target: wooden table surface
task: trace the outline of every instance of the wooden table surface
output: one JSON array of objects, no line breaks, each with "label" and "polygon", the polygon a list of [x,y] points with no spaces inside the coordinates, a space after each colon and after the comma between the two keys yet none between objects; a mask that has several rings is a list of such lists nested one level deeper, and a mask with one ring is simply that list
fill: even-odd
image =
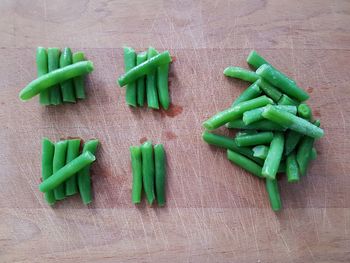
[{"label": "wooden table surface", "polygon": [[[321,0],[299,1],[278,0],[230,1],[106,1],[45,1],[19,1],[3,0],[0,4],[0,136],[1,141],[0,162],[0,262],[261,262],[350,262],[350,168],[349,159],[350,135],[350,2],[345,0],[331,1]],[[224,78],[222,71],[228,65],[246,66],[245,58],[251,49],[256,49],[277,67],[291,76],[311,94],[310,104],[316,117],[321,119],[326,136],[317,142],[319,157],[311,166],[309,173],[299,184],[289,185],[283,177],[280,184],[284,210],[277,214],[271,211],[263,183],[227,161],[224,151],[207,145],[201,141],[201,122],[228,105],[249,84]],[[101,139],[101,145],[92,172],[94,203],[85,207],[77,196],[68,199],[50,209],[37,189],[40,181],[40,159],[41,139],[44,135],[53,140],[69,136]],[[18,100],[18,92],[36,76],[35,61],[35,48],[39,46],[70,46],[74,51],[83,50],[95,64],[95,70],[87,79],[88,99],[77,104],[54,107],[40,107],[37,98],[25,103]],[[125,105],[125,90],[117,87],[115,80],[123,71],[122,47],[125,43],[140,51],[151,45],[160,50],[168,49],[175,58],[170,74],[170,88],[173,105],[168,113],[144,109],[131,109]],[[131,172],[128,147],[146,139],[165,145],[168,157],[167,207],[163,208],[150,208],[144,203],[138,208],[130,202]]]}]

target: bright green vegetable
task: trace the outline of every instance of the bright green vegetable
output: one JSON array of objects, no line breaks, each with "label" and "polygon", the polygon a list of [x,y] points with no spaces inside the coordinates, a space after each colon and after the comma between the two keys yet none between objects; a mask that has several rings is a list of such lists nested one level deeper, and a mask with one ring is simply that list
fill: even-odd
[{"label": "bright green vegetable", "polygon": [[154,163],[153,149],[151,141],[147,141],[141,146],[142,160],[143,181],[143,185],[147,200],[151,206],[155,198],[154,187],[154,176],[155,172]]},{"label": "bright green vegetable", "polygon": [[282,73],[270,65],[264,64],[257,69],[256,72],[259,76],[263,78],[289,96],[294,98],[298,100],[299,101],[305,101],[305,100],[309,99],[309,95],[303,90],[299,87],[298,87],[294,81],[290,79]]},{"label": "bright green vegetable", "polygon": [[166,170],[166,165],[165,152],[164,148],[162,144],[156,144],[154,147],[155,170],[155,182],[156,194],[157,202],[159,206],[164,206],[165,204],[165,190]]},{"label": "bright green vegetable", "polygon": [[290,183],[299,181],[299,170],[294,151],[287,156],[286,163],[286,171],[288,182],[290,182]]},{"label": "bright green vegetable", "polygon": [[267,178],[271,179],[275,179],[282,157],[283,150],[284,144],[284,137],[282,133],[280,132],[276,132],[272,141],[271,142],[268,154],[265,160],[264,165],[262,169],[262,174]]},{"label": "bright green vegetable", "polygon": [[168,51],[166,51],[153,57],[138,65],[127,72],[123,75],[118,78],[118,82],[121,87],[122,87],[129,83],[134,81],[143,76],[144,76],[153,71],[159,66],[163,64],[167,64],[171,62],[171,57]]},{"label": "bright green vegetable", "polygon": [[282,97],[282,93],[266,81],[260,78],[257,82],[257,84],[266,95],[276,102],[278,102],[281,97]]},{"label": "bright green vegetable", "polygon": [[260,96],[260,97],[247,101],[242,102],[233,107],[231,107],[223,111],[218,113],[209,119],[204,122],[203,125],[206,129],[211,130],[218,128],[223,125],[231,121],[238,119],[242,116],[244,112],[252,109],[264,106],[268,104],[272,104],[273,102],[272,100],[265,96]]},{"label": "bright green vegetable", "polygon": [[302,118],[307,120],[311,120],[312,118],[312,112],[311,108],[306,104],[302,103],[300,105],[299,103],[298,110],[298,116]]},{"label": "bright green vegetable", "polygon": [[[34,80],[30,83],[21,91],[19,95],[20,99],[24,101],[29,99],[46,89],[57,84],[69,79],[91,72],[94,68],[92,61],[82,61],[51,72],[38,78]],[[49,57],[49,66],[50,64],[50,55]]]},{"label": "bright green vegetable", "polygon": [[[146,82],[146,86],[147,102],[149,108],[158,109],[159,109],[159,104],[157,88],[156,73],[156,69],[154,69],[147,74]],[[152,47],[151,46],[148,50],[147,56],[148,60],[157,55],[159,53]]]},{"label": "bright green vegetable", "polygon": [[132,170],[132,202],[133,204],[137,204],[141,202],[142,182],[142,164],[141,151],[140,147],[136,146],[131,146],[130,149],[131,162]]},{"label": "bright green vegetable", "polygon": [[[53,143],[48,139],[47,138],[43,138],[42,143],[42,177],[43,181],[44,181],[50,177],[53,173],[53,163],[54,151],[55,147]],[[45,199],[49,205],[51,205],[55,204],[56,200],[53,191],[49,191],[45,193]]]},{"label": "bright green vegetable", "polygon": [[[127,72],[136,66],[136,55],[135,50],[129,47],[124,47],[124,56],[125,72]],[[126,97],[126,103],[131,106],[136,107],[137,105],[137,98],[136,85],[136,81],[132,81],[132,82],[127,83],[125,99]]]},{"label": "bright green vegetable", "polygon": [[278,211],[282,208],[282,204],[281,201],[278,187],[278,183],[276,179],[272,179],[266,178],[266,188],[269,198],[271,207],[273,211]]},{"label": "bright green vegetable", "polygon": [[269,147],[264,145],[260,145],[256,146],[252,148],[253,152],[253,156],[254,156],[261,159],[265,160],[267,156],[269,149]]},{"label": "bright green vegetable", "polygon": [[317,155],[317,150],[313,147],[311,152],[310,157],[311,160],[315,160],[316,159],[318,154]]},{"label": "bright green vegetable", "polygon": [[[264,119],[264,117],[262,115],[265,109],[265,107],[260,107],[243,113],[243,122],[247,125]],[[295,115],[297,111],[297,109],[295,106],[279,105],[274,106],[278,108],[278,109],[286,111],[291,113]]]},{"label": "bright green vegetable", "polygon": [[[76,102],[73,83],[72,79],[69,79],[62,82],[61,83],[61,90],[62,98],[64,102]],[[63,68],[67,66],[72,64],[72,54],[71,49],[66,47],[63,51],[60,57],[60,68]]]},{"label": "bright green vegetable", "polygon": [[[81,76],[76,77],[73,79],[75,94],[77,99],[85,99],[86,97],[85,91],[84,78],[86,76],[81,75]],[[83,52],[75,52],[72,57],[72,59],[73,63],[77,63],[86,60]]]},{"label": "bright green vegetable", "polygon": [[272,132],[260,132],[256,134],[255,134],[240,136],[235,138],[235,142],[236,142],[238,146],[242,147],[243,146],[250,146],[262,144],[266,144],[271,142],[274,136]]},{"label": "bright green vegetable", "polygon": [[[81,143],[80,139],[71,139],[73,140],[68,140],[67,152],[66,159],[66,164],[70,163],[72,161],[78,156],[79,156],[80,148],[80,143]],[[77,177],[78,176],[74,175],[68,179],[67,180],[65,183],[66,193],[67,196],[73,195],[77,193],[78,193],[77,182]]]},{"label": "bright green vegetable", "polygon": [[168,109],[170,105],[170,99],[168,85],[168,79],[169,67],[169,63],[165,64],[164,64],[158,67],[157,76],[157,83],[158,89],[159,101],[163,108],[163,109],[168,110]]},{"label": "bright green vegetable", "polygon": [[228,128],[241,129],[255,130],[268,131],[283,131],[287,129],[284,127],[271,121],[267,120],[263,120],[252,123],[248,125],[244,124],[243,120],[236,120],[229,122],[227,125]]},{"label": "bright green vegetable", "polygon": [[238,96],[234,102],[233,101],[232,107],[242,102],[250,100],[256,98],[260,96],[262,92],[259,87],[256,83],[255,81],[252,85],[251,85],[240,94],[240,96]]},{"label": "bright green vegetable", "polygon": [[[143,76],[136,80],[137,86],[137,102],[139,106],[144,106],[145,96],[145,81],[147,79]],[[146,61],[147,59],[147,52],[142,52],[138,54],[137,55],[136,60],[136,64],[139,65]]]},{"label": "bright green vegetable", "polygon": [[[36,53],[37,77],[38,76],[39,77],[48,73],[48,57],[46,49],[42,47],[38,47]],[[50,95],[49,90],[44,90],[46,91],[41,92],[39,96],[40,96],[39,99],[41,105],[50,105]]]},{"label": "bright green vegetable", "polygon": [[292,130],[288,130],[286,135],[285,146],[284,155],[288,156],[295,148],[299,142],[303,135],[298,132]]},{"label": "bright green vegetable", "polygon": [[[53,174],[56,174],[61,168],[65,166],[66,162],[66,157],[68,141],[60,141],[55,144],[55,145],[53,161]],[[65,184],[63,183],[59,185],[56,185],[58,186],[48,190],[46,191],[54,189],[54,195],[56,200],[63,200],[65,197]],[[46,182],[47,180],[43,181]],[[49,177],[50,178],[53,176]]]},{"label": "bright green vegetable", "polygon": [[39,185],[39,190],[42,192],[46,192],[56,188],[57,187],[61,185],[70,177],[88,165],[95,161],[95,156],[90,152],[88,151],[83,153],[78,157],[74,159],[74,160],[67,164],[56,172],[50,177]]},{"label": "bright green vegetable", "polygon": [[[82,200],[85,205],[91,203],[92,201],[91,183],[90,170],[90,165],[88,165],[81,169],[78,173],[78,177],[77,175],[78,181],[78,186],[80,194]],[[85,143],[83,149],[83,153],[89,152],[95,155],[99,141],[96,139],[89,141]]]},{"label": "bright green vegetable", "polygon": [[[55,83],[50,85],[47,85],[45,89],[42,89],[38,91],[33,95],[26,99],[29,99],[37,94],[42,92],[46,90],[49,90],[50,98],[50,104],[55,105],[57,105],[62,104],[62,100],[60,86],[59,87],[60,80]],[[48,72],[51,72],[56,70],[59,69],[60,55],[61,52],[59,48],[48,48],[47,52],[48,54]],[[49,75],[47,74],[37,78],[39,79],[43,77]],[[29,84],[25,89],[29,89],[28,86],[32,83],[36,81],[35,79],[34,81]],[[20,94],[20,98],[21,97],[21,93],[24,91],[22,90]]]},{"label": "bright green vegetable", "polygon": [[225,76],[236,78],[250,82],[254,82],[258,80],[259,78],[259,77],[255,72],[238,67],[229,66],[223,72]]},{"label": "bright green vegetable", "polygon": [[323,136],[324,135],[324,131],[320,128],[305,120],[290,113],[283,111],[277,109],[276,107],[272,106],[267,106],[263,113],[262,114],[264,117],[285,127],[298,132],[305,135],[315,138],[319,138]]},{"label": "bright green vegetable", "polygon": [[265,64],[269,64],[263,57],[254,50],[252,50],[248,56],[247,59],[247,63],[253,67],[255,69],[259,68],[261,65]]},{"label": "bright green vegetable", "polygon": [[261,166],[260,166],[254,162],[247,158],[242,155],[230,150],[227,150],[227,158],[232,162],[244,169],[248,171],[254,175],[260,178],[264,178],[261,173]]},{"label": "bright green vegetable", "polygon": [[296,101],[287,96],[288,95],[283,94],[279,101],[278,102],[279,105],[287,105],[298,106],[299,103]]}]

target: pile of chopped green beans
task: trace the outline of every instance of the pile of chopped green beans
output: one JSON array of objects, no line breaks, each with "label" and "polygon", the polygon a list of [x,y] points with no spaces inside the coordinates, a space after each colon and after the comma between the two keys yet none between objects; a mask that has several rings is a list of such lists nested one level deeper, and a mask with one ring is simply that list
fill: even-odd
[{"label": "pile of chopped green beans", "polygon": [[254,175],[265,180],[267,192],[272,210],[279,211],[282,207],[277,180],[281,173],[286,173],[288,183],[294,183],[299,181],[301,177],[305,175],[311,160],[317,159],[317,152],[314,146],[315,140],[321,138],[325,133],[320,127],[320,121],[313,119],[311,107],[304,102],[309,98],[309,94],[299,87],[296,82],[275,68],[264,58],[254,50],[249,55],[247,59],[248,64],[257,71],[252,71],[238,67],[227,67],[224,71],[225,76],[236,78],[253,83],[233,102],[230,107],[214,115],[203,123],[203,127],[211,131],[224,125],[228,128],[241,129],[234,138],[226,137],[205,131],[202,136],[203,140],[209,144],[227,149],[227,159]]},{"label": "pile of chopped green beans", "polygon": [[156,198],[159,206],[165,206],[165,191],[166,169],[166,157],[164,148],[162,144],[157,144],[153,146],[150,141],[147,141],[140,146],[131,146],[130,151],[132,171],[132,203],[137,204],[141,203],[141,198],[142,186],[148,202],[151,206]]},{"label": "pile of chopped green beans", "polygon": [[46,138],[43,138],[42,143],[42,182],[39,186],[39,190],[44,193],[45,199],[49,205],[54,205],[57,201],[62,200],[69,196],[75,195],[79,192],[82,200],[84,204],[88,204],[92,202],[90,171],[90,164],[95,161],[95,154],[99,141],[95,139],[87,141],[84,145],[82,151],[80,151],[81,143],[81,139],[71,139],[59,141],[55,143]]},{"label": "pile of chopped green beans", "polygon": [[26,101],[39,94],[39,101],[41,105],[58,105],[64,103],[75,103],[79,99],[86,99],[84,81],[85,75],[93,71],[94,67],[92,61],[86,61],[84,53],[80,52],[72,53],[71,49],[67,47],[61,51],[59,48],[50,48],[46,49],[42,47],[37,48],[36,56],[37,72],[38,78],[29,83],[20,93],[19,96],[21,100]]},{"label": "pile of chopped green beans", "polygon": [[161,105],[164,110],[168,110],[171,102],[169,94],[168,83],[169,64],[171,63],[171,57],[168,51],[160,53],[155,49],[151,47],[145,52],[136,53],[134,49],[130,47],[124,47],[124,56],[125,74],[118,78],[118,84],[122,87],[126,85],[126,91],[125,96],[127,104],[133,107],[144,106],[145,100],[147,100],[148,107],[154,109],[159,109]]}]

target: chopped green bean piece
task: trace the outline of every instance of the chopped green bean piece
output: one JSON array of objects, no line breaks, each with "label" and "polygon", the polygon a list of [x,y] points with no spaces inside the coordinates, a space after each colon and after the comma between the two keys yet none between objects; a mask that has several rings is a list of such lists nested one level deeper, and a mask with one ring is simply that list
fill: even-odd
[{"label": "chopped green bean piece", "polygon": [[166,201],[165,200],[165,190],[166,170],[166,161],[165,152],[164,148],[162,144],[156,144],[154,147],[155,168],[155,182],[156,194],[157,202],[159,206],[164,206]]},{"label": "chopped green bean piece", "polygon": [[303,103],[299,104],[298,109],[298,116],[302,118],[310,121],[312,118],[312,112],[311,108],[306,104]]},{"label": "chopped green bean piece", "polygon": [[281,97],[282,97],[282,93],[273,86],[266,81],[260,78],[257,82],[258,85],[265,94],[269,97],[276,102],[278,102]]},{"label": "chopped green bean piece", "polygon": [[247,70],[243,68],[230,66],[223,71],[224,75],[229,77],[236,78],[246,81],[250,82],[254,82],[258,80],[259,78],[259,76],[253,71]]},{"label": "chopped green bean piece", "polygon": [[238,146],[242,147],[243,146],[250,146],[262,144],[266,144],[271,142],[273,138],[273,133],[271,132],[258,132],[260,133],[248,135],[236,137],[235,140]]},{"label": "chopped green bean piece", "polygon": [[148,141],[141,146],[142,160],[143,181],[143,185],[147,200],[151,206],[155,198],[154,187],[154,179],[155,173],[154,160],[152,142]]},{"label": "chopped green bean piece", "polygon": [[276,179],[272,179],[266,178],[266,188],[269,198],[271,207],[273,211],[279,211],[282,207],[282,205],[278,187],[278,183]]},{"label": "chopped green bean piece", "polygon": [[227,128],[242,129],[246,129],[250,130],[251,129],[255,130],[268,131],[284,131],[287,129],[286,128],[280,125],[268,120],[263,120],[252,123],[248,125],[244,124],[243,120],[235,120],[228,123],[227,124]]},{"label": "chopped green bean piece", "polygon": [[[144,106],[145,96],[145,84],[146,78],[143,76],[136,80],[137,86],[137,102],[139,106]],[[136,59],[136,64],[139,65],[146,61],[147,59],[147,52],[140,52],[142,53],[138,53]]]},{"label": "chopped green bean piece", "polygon": [[[247,125],[264,119],[264,117],[262,115],[262,114],[265,109],[265,107],[260,107],[243,113],[243,122]],[[295,106],[279,105],[275,105],[278,109],[286,111],[291,113],[295,115],[297,111],[297,109]]]},{"label": "chopped green bean piece", "polygon": [[303,135],[298,132],[292,130],[288,130],[286,135],[285,146],[284,155],[287,156],[293,151],[299,142]]},{"label": "chopped green bean piece", "polygon": [[300,177],[299,176],[299,170],[294,151],[287,156],[286,163],[286,171],[288,182],[291,183],[299,181]]},{"label": "chopped green bean piece", "polygon": [[264,145],[259,145],[252,148],[252,149],[254,153],[253,155],[258,158],[265,160],[267,156],[269,149],[269,147]]},{"label": "chopped green bean piece", "polygon": [[[48,57],[46,49],[42,47],[38,47],[36,53],[37,77],[38,76],[39,77],[48,73]],[[39,100],[41,105],[50,105],[50,95],[49,90],[45,90],[39,94]]]},{"label": "chopped green bean piece", "polygon": [[[135,50],[129,47],[125,47],[123,48],[124,52],[124,56],[125,72],[127,72],[136,66],[136,55]],[[136,85],[136,81],[132,81],[132,82],[127,83],[125,99],[126,97],[126,103],[131,106],[136,107],[137,105],[137,100]]]},{"label": "chopped green bean piece", "polygon": [[299,103],[296,101],[287,96],[288,95],[283,94],[279,101],[278,102],[279,105],[287,105],[298,106]]},{"label": "chopped green bean piece", "polygon": [[244,169],[248,171],[254,175],[260,178],[264,178],[264,177],[261,173],[261,166],[260,166],[254,162],[242,155],[233,151],[229,150],[227,150],[227,158],[232,162]]},{"label": "chopped green bean piece", "polygon": [[284,144],[284,137],[282,133],[280,132],[276,132],[272,141],[271,142],[268,154],[265,160],[264,165],[262,169],[262,174],[267,178],[271,179],[275,179],[282,157],[283,150]]},{"label": "chopped green bean piece", "polygon": [[132,172],[132,202],[133,204],[137,204],[141,202],[142,184],[142,165],[141,152],[141,148],[137,146],[131,146],[130,149],[131,158]]},{"label": "chopped green bean piece", "polygon": [[251,85],[246,89],[236,98],[234,102],[233,102],[231,107],[235,106],[240,103],[246,101],[256,98],[260,96],[262,92],[259,87],[256,83],[255,81],[252,85]]},{"label": "chopped green bean piece", "polygon": [[255,69],[259,68],[261,65],[265,64],[269,64],[263,57],[254,50],[252,50],[248,56],[247,59],[247,63],[253,67]]},{"label": "chopped green bean piece", "polygon": [[[56,70],[59,69],[60,58],[60,54],[61,52],[59,48],[48,48],[47,52],[48,54],[48,72],[51,72]],[[58,82],[47,87],[47,90],[49,90],[50,98],[50,104],[55,105],[57,105],[62,104],[62,100],[60,87],[59,84],[61,82]],[[45,91],[45,89],[41,89],[38,93]],[[36,95],[37,94],[33,94],[30,98]],[[24,90],[20,91],[23,92],[23,91]],[[47,75],[42,75],[45,76]]]},{"label": "chopped green bean piece", "polygon": [[[60,141],[55,144],[55,145],[53,161],[53,174],[57,173],[66,163],[66,157],[68,141]],[[56,200],[63,200],[65,197],[65,184],[63,183],[52,190],[54,190],[54,195]]]},{"label": "chopped green bean piece", "polygon": [[[73,79],[75,94],[77,99],[84,99],[86,98],[84,81],[85,77],[86,76],[81,75],[81,76],[76,77]],[[82,51],[73,53],[72,60],[73,63],[82,62],[80,61],[85,61],[85,55]]]},{"label": "chopped green bean piece", "polygon": [[[148,108],[159,109],[159,102],[157,88],[157,80],[156,82],[157,73],[156,69],[152,71],[151,71],[147,74],[146,83],[146,91]],[[148,60],[157,55],[159,53],[152,47],[151,46],[148,50],[147,56]]]},{"label": "chopped green bean piece", "polygon": [[[42,143],[42,180],[44,181],[50,177],[53,173],[53,163],[54,151],[55,147],[53,143],[48,139],[47,138],[43,138]],[[53,191],[49,191],[44,194],[45,198],[45,199],[49,205],[51,205],[55,204],[56,200]]]},{"label": "chopped green bean piece", "polygon": [[310,157],[311,160],[315,160],[317,158],[318,154],[317,155],[317,150],[313,147],[311,152]]},{"label": "chopped green bean piece", "polygon": [[[66,163],[67,164],[74,160],[78,155],[79,157],[80,147],[80,143],[81,143],[80,139],[71,139],[73,140],[68,140],[67,150]],[[77,181],[77,177],[75,173],[73,176],[68,179],[67,180],[65,183],[66,195],[69,196],[78,193]]]},{"label": "chopped green bean piece", "polygon": [[[62,98],[64,102],[76,102],[75,94],[74,89],[73,83],[72,79],[69,79],[62,82],[61,83],[61,90]],[[67,48],[64,48],[62,53],[60,57],[60,68],[63,68],[67,66],[72,64],[72,54],[71,49],[66,47]]]},{"label": "chopped green bean piece", "polygon": [[170,105],[170,99],[168,85],[168,81],[169,65],[171,64],[167,63],[169,64],[164,64],[158,67],[157,76],[157,83],[158,89],[159,101],[163,108],[163,109],[168,110],[168,109]]}]

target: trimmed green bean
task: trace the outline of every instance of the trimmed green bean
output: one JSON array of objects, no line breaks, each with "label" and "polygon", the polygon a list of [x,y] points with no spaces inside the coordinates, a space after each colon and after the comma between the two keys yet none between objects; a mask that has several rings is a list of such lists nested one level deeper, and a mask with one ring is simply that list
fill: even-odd
[{"label": "trimmed green bean", "polygon": [[141,148],[137,146],[131,146],[130,149],[131,160],[132,172],[132,202],[133,204],[137,204],[141,202],[142,184],[142,165],[141,152]]},{"label": "trimmed green bean", "polygon": [[250,100],[256,98],[260,96],[262,92],[258,85],[255,82],[246,89],[236,98],[231,107],[235,106],[242,102]]},{"label": "trimmed green bean", "polygon": [[286,136],[285,146],[284,155],[287,156],[293,151],[298,144],[301,138],[302,138],[302,134],[301,134],[298,132],[292,130],[288,130]]},{"label": "trimmed green bean", "polygon": [[311,152],[310,157],[311,160],[315,160],[317,158],[318,154],[317,155],[317,150],[313,147]]},{"label": "trimmed green bean", "polygon": [[[260,107],[243,113],[243,122],[247,125],[264,119],[264,117],[262,115],[262,114],[265,109],[265,107]],[[286,111],[291,113],[295,115],[297,111],[297,109],[295,106],[279,105],[275,105],[278,109]]]},{"label": "trimmed green bean", "polygon": [[[80,139],[71,139],[73,140],[68,140],[67,151],[66,160],[66,164],[70,163],[72,161],[78,156],[79,156],[80,148],[80,143],[81,143]],[[77,182],[77,176],[75,173],[73,176],[66,180],[68,181],[65,182],[66,194],[68,196],[73,195],[77,193],[78,193]]]},{"label": "trimmed green bean", "polygon": [[272,141],[271,142],[268,154],[265,160],[264,165],[262,169],[262,174],[267,178],[271,179],[275,179],[282,157],[283,150],[284,144],[284,137],[282,133],[280,132],[276,132]]},{"label": "trimmed green bean", "polygon": [[227,124],[227,128],[242,129],[246,129],[251,130],[251,129],[255,130],[268,131],[284,131],[287,129],[286,128],[278,124],[268,120],[263,120],[252,123],[248,125],[244,124],[243,120],[235,120],[228,123]]},{"label": "trimmed green bean", "polygon": [[154,176],[155,172],[154,163],[153,149],[151,141],[147,141],[141,146],[142,160],[143,181],[143,185],[147,200],[151,206],[155,198],[154,187]]},{"label": "trimmed green bean", "polygon": [[[48,48],[47,53],[48,51],[48,71],[49,73],[58,69],[59,69],[60,55],[61,52],[59,48]],[[54,84],[46,87],[46,90],[49,90],[50,98],[50,104],[55,105],[57,105],[62,104],[62,100],[60,87],[59,84],[61,82],[58,82]],[[45,91],[45,89],[41,89],[43,90],[38,91],[38,93]],[[36,95],[37,94],[33,94],[30,98]],[[42,75],[45,76],[47,75]]]},{"label": "trimmed green bean", "polygon": [[258,132],[260,133],[248,135],[236,137],[235,140],[238,146],[242,147],[243,146],[252,146],[262,144],[266,144],[271,142],[274,136],[272,132]]},{"label": "trimmed green bean", "polygon": [[288,95],[283,94],[279,101],[278,102],[279,105],[287,105],[298,106],[299,103],[296,101],[287,96]]},{"label": "trimmed green bean", "polygon": [[263,78],[276,87],[289,96],[294,98],[298,100],[299,101],[304,101],[308,99],[309,99],[309,97],[308,93],[303,90],[299,87],[298,87],[296,83],[285,75],[270,65],[264,64],[257,69],[256,72],[259,76]]},{"label": "trimmed green bean", "polygon": [[218,128],[223,125],[231,121],[238,119],[242,116],[244,112],[252,109],[264,106],[268,104],[272,104],[273,102],[271,99],[265,96],[260,96],[260,97],[247,101],[242,102],[233,107],[231,107],[223,111],[216,114],[212,117],[204,122],[203,125],[206,129],[211,130]]},{"label": "trimmed green bean", "polygon": [[[127,72],[136,66],[136,55],[135,50],[130,47],[125,47],[123,48],[124,52],[124,56],[125,72]],[[127,83],[125,99],[126,97],[126,103],[131,106],[136,107],[137,105],[137,98],[136,85],[136,81],[132,81],[132,82]]]},{"label": "trimmed green bean", "polygon": [[[54,151],[55,147],[53,143],[48,139],[47,138],[43,138],[42,143],[42,180],[44,181],[50,177],[53,173],[53,163]],[[55,204],[56,200],[53,191],[49,191],[44,194],[45,198],[45,199],[49,205],[51,205]]]},{"label": "trimmed green bean", "polygon": [[298,132],[305,135],[315,138],[320,138],[324,135],[324,131],[320,128],[305,120],[290,113],[283,111],[277,109],[276,107],[272,106],[267,106],[263,113],[262,114],[265,118],[277,123],[285,127]]},{"label": "trimmed green bean", "polygon": [[245,170],[260,178],[264,178],[264,177],[261,173],[261,166],[260,166],[254,162],[242,155],[230,150],[227,150],[227,156],[228,160],[229,160]]},{"label": "trimmed green bean", "polygon": [[255,69],[259,68],[261,65],[265,64],[269,64],[257,51],[253,50],[252,50],[248,56],[247,59],[247,63],[253,67]]},{"label": "trimmed green bean", "polygon": [[254,156],[261,159],[265,160],[267,156],[269,149],[269,147],[264,145],[260,145],[256,146],[252,148],[253,152],[253,156]]},{"label": "trimmed green bean", "polygon": [[170,105],[170,99],[168,85],[169,64],[169,63],[165,64],[164,64],[158,67],[157,76],[157,85],[158,89],[159,101],[164,110],[168,110],[168,109]]},{"label": "trimmed green bean", "polygon": [[[48,58],[46,49],[42,47],[38,47],[36,53],[37,77],[38,76],[39,77],[48,73]],[[49,90],[45,90],[39,94],[39,101],[41,105],[50,105],[50,95]]]},{"label": "trimmed green bean", "polygon": [[[66,162],[66,157],[68,141],[60,141],[55,144],[55,145],[53,161],[53,174],[56,174],[61,168],[65,166]],[[56,200],[63,200],[65,197],[65,184],[63,183],[57,186],[58,187],[53,188],[54,194]]]},{"label": "trimmed green bean", "polygon": [[[84,99],[86,98],[85,87],[84,82],[85,76],[81,75],[81,76],[76,77],[73,79],[74,85],[75,94],[77,99]],[[80,61],[85,61],[85,55],[82,51],[73,53],[72,59],[73,63],[82,62]]]},{"label": "trimmed green bean", "polygon": [[157,202],[159,206],[164,206],[166,201],[165,198],[165,190],[166,170],[166,161],[165,152],[164,148],[162,144],[156,144],[154,147],[155,168],[155,182],[156,194]]},{"label": "trimmed green bean", "polygon": [[29,99],[46,89],[59,83],[72,78],[91,72],[94,68],[92,61],[83,61],[65,67],[60,69],[55,70],[32,81],[21,91],[19,95],[20,99],[24,101]]},{"label": "trimmed green bean", "polygon": [[282,97],[282,93],[273,86],[266,81],[260,78],[257,82],[258,85],[265,94],[269,97],[276,102],[278,102],[281,97]]},{"label": "trimmed green bean", "polygon": [[[157,72],[156,69],[147,74],[146,83],[146,91],[147,103],[149,108],[158,109],[159,109],[159,102],[157,89],[157,85],[156,76]],[[147,56],[148,60],[157,55],[159,53],[152,47],[151,46],[148,50]]]},{"label": "trimmed green bean", "polygon": [[228,66],[224,71],[224,75],[230,77],[239,79],[250,82],[254,82],[258,80],[259,78],[259,76],[253,71],[252,71],[239,67]]},{"label": "trimmed green bean", "polygon": [[118,78],[118,82],[120,86],[121,87],[122,87],[129,83],[134,81],[143,76],[144,76],[153,71],[159,66],[163,64],[166,64],[171,62],[171,57],[168,50],[164,52],[159,54],[149,59],[133,68]]},{"label": "trimmed green bean", "polygon": [[298,116],[302,118],[310,121],[312,118],[312,112],[311,108],[306,104],[303,103],[299,104],[298,109]]},{"label": "trimmed green bean", "polygon": [[[61,85],[61,90],[62,98],[64,102],[72,102],[72,103],[76,102],[76,100],[74,91],[73,80],[71,79],[69,79],[62,82],[61,81],[60,87]],[[72,53],[70,48],[66,47],[67,48],[64,48],[62,53],[60,57],[60,68],[63,68],[67,66],[72,64]]]},{"label": "trimmed green bean", "polygon": [[281,200],[279,192],[278,183],[276,179],[272,179],[266,178],[266,189],[269,197],[270,205],[273,211],[277,211],[281,210],[282,206]]},{"label": "trimmed green bean", "polygon": [[[79,192],[82,200],[85,205],[86,205],[92,202],[91,180],[90,171],[90,166],[92,165],[87,165],[82,169],[78,172],[78,176],[77,177]],[[93,139],[95,140],[90,140],[84,144],[83,150],[82,151],[83,153],[87,152],[91,152],[94,156],[95,155],[99,142],[97,139]]]},{"label": "trimmed green bean", "polygon": [[286,171],[288,182],[291,183],[299,181],[300,177],[299,176],[299,170],[294,151],[287,156],[286,163]]},{"label": "trimmed green bean", "polygon": [[[137,101],[139,106],[144,106],[145,96],[145,83],[146,79],[144,76],[137,79]],[[136,60],[136,64],[139,65],[146,61],[147,59],[147,52],[142,52],[138,54],[137,55]]]}]

